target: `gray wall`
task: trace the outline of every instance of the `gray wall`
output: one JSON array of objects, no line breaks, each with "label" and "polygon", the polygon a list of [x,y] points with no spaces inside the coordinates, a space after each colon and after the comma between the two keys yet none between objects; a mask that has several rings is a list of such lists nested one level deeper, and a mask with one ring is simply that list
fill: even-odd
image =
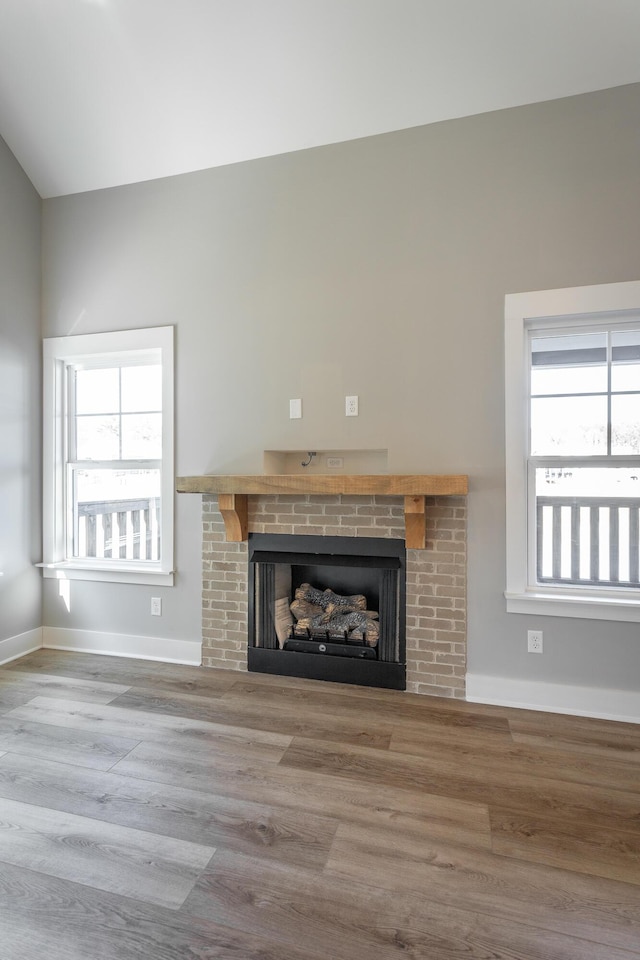
[{"label": "gray wall", "polygon": [[[144,184],[47,201],[44,206],[44,321],[46,334],[57,335],[172,323],[177,325],[177,474],[261,470],[264,449],[388,448],[390,472],[469,473],[469,669],[475,673],[627,688],[639,683],[640,649],[638,626],[505,614],[503,363],[504,293],[634,279],[640,275],[640,85],[633,86],[489,114]],[[69,616],[48,582],[45,600],[45,624],[199,638],[199,497],[178,496],[178,586],[163,592],[165,618],[150,622],[148,599],[154,589],[73,583],[75,599]],[[525,653],[527,627],[545,629],[545,655],[533,658]],[[360,395],[360,417],[346,420],[343,414],[344,394]],[[303,397],[304,420],[288,420],[288,398]]]},{"label": "gray wall", "polygon": [[0,570],[4,574],[0,579],[0,641],[42,626],[41,575],[33,564],[41,559],[41,502],[40,273],[41,200],[4,142],[0,138]]}]

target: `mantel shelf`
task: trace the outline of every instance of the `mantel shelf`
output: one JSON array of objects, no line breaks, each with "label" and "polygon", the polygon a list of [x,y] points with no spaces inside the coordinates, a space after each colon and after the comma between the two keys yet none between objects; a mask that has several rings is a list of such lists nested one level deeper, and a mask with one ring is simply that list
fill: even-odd
[{"label": "mantel shelf", "polygon": [[248,538],[248,495],[306,494],[404,496],[406,542],[407,548],[424,549],[426,544],[425,501],[426,496],[455,496],[466,495],[468,491],[468,476],[462,475],[208,475],[177,478],[177,493],[193,493],[205,495],[218,495],[219,507],[224,520],[227,540],[235,543]]}]

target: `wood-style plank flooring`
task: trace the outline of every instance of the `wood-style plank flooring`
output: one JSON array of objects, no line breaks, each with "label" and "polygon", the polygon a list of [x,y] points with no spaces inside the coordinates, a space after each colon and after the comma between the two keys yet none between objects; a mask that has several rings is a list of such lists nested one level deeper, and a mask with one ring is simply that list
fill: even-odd
[{"label": "wood-style plank flooring", "polygon": [[0,668],[0,960],[401,960],[640,960],[640,726],[514,710],[323,683],[43,650]]}]

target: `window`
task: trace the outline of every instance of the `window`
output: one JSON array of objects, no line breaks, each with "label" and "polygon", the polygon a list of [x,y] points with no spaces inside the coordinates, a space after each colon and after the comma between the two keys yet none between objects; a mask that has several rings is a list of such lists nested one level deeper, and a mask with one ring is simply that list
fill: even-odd
[{"label": "window", "polygon": [[640,621],[640,283],[635,282],[507,296],[506,303],[507,580],[507,609],[512,612]]},{"label": "window", "polygon": [[138,330],[47,339],[44,344],[44,575],[148,583],[173,583],[173,327]]}]

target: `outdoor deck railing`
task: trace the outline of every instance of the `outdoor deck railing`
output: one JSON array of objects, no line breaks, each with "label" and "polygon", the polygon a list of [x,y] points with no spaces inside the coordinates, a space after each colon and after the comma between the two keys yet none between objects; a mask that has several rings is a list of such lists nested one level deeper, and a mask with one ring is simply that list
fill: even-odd
[{"label": "outdoor deck railing", "polygon": [[537,500],[537,574],[539,582],[611,586],[640,586],[640,532],[639,525],[640,499],[539,496]]},{"label": "outdoor deck railing", "polygon": [[78,549],[77,557],[114,558],[132,560],[160,560],[160,498],[144,499],[79,503],[77,509],[75,541]]}]

